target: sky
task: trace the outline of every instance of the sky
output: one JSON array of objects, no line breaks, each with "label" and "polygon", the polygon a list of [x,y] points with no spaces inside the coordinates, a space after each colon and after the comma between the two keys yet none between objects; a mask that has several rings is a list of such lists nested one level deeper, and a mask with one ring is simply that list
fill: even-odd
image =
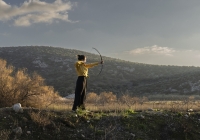
[{"label": "sky", "polygon": [[94,47],[98,49],[100,53],[104,56],[116,58],[133,62],[161,65],[194,66],[200,66],[200,15],[200,0],[112,0],[0,0],[0,47],[19,46],[41,45],[74,49],[95,53]]}]

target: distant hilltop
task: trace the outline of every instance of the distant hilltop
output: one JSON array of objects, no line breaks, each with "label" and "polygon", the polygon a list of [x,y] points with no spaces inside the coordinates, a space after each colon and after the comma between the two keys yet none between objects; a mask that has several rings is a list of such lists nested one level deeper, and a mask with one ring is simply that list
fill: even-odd
[{"label": "distant hilltop", "polygon": [[[124,94],[129,94],[135,96],[151,95],[162,94],[174,94],[189,95],[198,94],[200,91],[200,67],[186,66],[175,66],[153,65],[134,62],[130,62],[113,58],[102,56],[105,62],[104,67],[100,75],[97,76],[100,70],[101,66],[99,66],[89,70],[88,88],[88,92],[93,92],[97,93],[106,92],[112,92],[117,95]],[[78,50],[61,48],[57,47],[43,46],[21,46],[19,47],[0,47],[0,58],[6,60],[8,64],[12,65],[18,69],[22,68],[26,68],[29,73],[37,72],[40,75],[45,79],[47,85],[52,86],[58,91],[60,95],[65,96],[72,94],[74,91],[76,79],[77,76],[74,69],[74,64],[76,60],[76,54],[83,54],[87,56],[87,63],[100,61],[99,55],[86,52]]]}]

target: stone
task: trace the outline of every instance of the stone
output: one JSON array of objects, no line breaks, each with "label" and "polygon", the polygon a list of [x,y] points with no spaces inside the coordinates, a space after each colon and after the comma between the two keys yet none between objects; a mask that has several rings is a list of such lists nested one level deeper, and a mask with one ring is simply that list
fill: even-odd
[{"label": "stone", "polygon": [[13,129],[13,131],[16,135],[20,136],[22,133],[22,128],[20,127],[16,127],[18,128]]},{"label": "stone", "polygon": [[193,112],[193,109],[189,109],[188,112]]},{"label": "stone", "polygon": [[17,103],[12,106],[12,107],[15,112],[18,113],[18,112],[23,113],[23,110],[20,103]]}]

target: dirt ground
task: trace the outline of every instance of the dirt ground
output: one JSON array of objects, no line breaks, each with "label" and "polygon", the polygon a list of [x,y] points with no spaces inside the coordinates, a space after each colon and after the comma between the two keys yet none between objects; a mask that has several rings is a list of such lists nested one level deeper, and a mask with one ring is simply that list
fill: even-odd
[{"label": "dirt ground", "polygon": [[23,113],[16,113],[10,108],[0,108],[0,139],[5,140],[37,140],[35,139],[44,140],[48,139],[57,140],[85,140],[133,140],[131,139],[138,140],[173,140],[195,140],[200,139],[200,113],[196,112],[180,112],[158,111],[149,111],[135,112],[132,110],[125,110],[121,112],[108,111],[104,112],[100,111],[90,112],[80,111],[76,113],[69,111],[58,111],[42,110],[31,108],[23,108]]}]

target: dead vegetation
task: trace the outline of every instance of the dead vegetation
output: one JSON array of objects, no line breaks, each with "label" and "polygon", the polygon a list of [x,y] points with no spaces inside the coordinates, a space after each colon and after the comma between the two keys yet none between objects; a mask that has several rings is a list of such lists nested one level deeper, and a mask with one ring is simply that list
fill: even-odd
[{"label": "dead vegetation", "polygon": [[11,106],[16,103],[21,103],[23,107],[24,106],[39,107],[46,107],[53,103],[55,103],[58,98],[60,97],[57,92],[55,92],[53,88],[45,85],[44,80],[42,77],[35,73],[31,74],[33,75],[28,75],[26,69],[22,69],[16,71],[13,66],[7,66],[7,64],[5,60],[0,60],[0,107],[4,107]]}]

